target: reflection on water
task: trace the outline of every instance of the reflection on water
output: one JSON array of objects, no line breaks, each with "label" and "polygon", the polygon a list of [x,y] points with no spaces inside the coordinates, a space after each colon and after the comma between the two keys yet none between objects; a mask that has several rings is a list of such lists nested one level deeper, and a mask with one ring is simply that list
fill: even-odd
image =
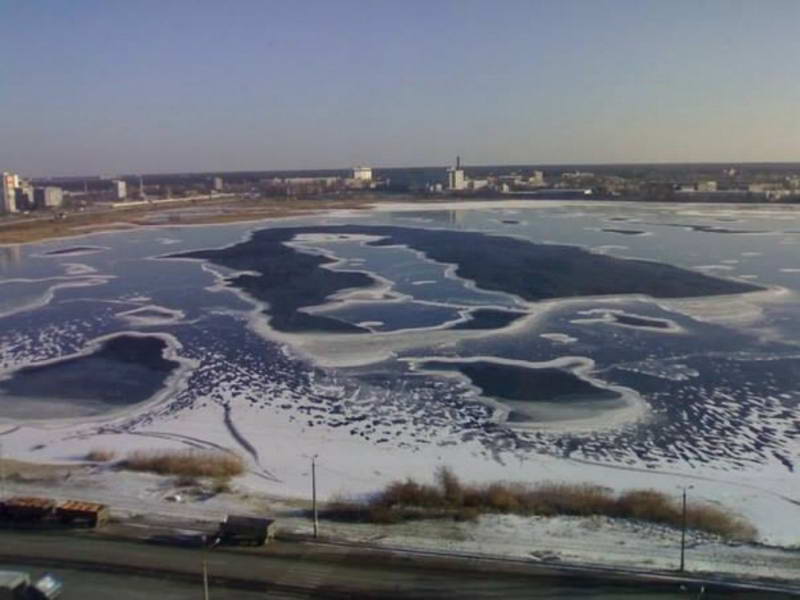
[{"label": "reflection on water", "polygon": [[4,273],[10,267],[19,265],[22,256],[21,247],[20,245],[10,245],[8,246],[0,246],[0,273]]}]

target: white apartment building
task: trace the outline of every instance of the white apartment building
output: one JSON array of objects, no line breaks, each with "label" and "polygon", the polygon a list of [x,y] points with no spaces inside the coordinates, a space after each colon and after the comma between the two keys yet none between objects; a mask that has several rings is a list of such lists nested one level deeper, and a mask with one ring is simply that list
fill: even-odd
[{"label": "white apartment building", "polygon": [[16,203],[16,188],[20,187],[20,179],[17,174],[8,172],[2,172],[2,184],[0,187],[0,213],[13,213],[18,211]]},{"label": "white apartment building", "polygon": [[357,166],[352,169],[352,179],[359,181],[371,181],[373,177],[371,168],[364,166]]}]

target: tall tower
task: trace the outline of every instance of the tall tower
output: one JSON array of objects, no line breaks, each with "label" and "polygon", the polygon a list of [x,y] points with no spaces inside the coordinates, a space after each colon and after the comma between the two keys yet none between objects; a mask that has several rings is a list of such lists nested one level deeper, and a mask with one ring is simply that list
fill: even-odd
[{"label": "tall tower", "polygon": [[454,168],[452,167],[447,170],[448,176],[448,190],[462,190],[466,188],[466,182],[463,169],[461,169],[460,160],[460,156],[457,156],[456,165]]}]

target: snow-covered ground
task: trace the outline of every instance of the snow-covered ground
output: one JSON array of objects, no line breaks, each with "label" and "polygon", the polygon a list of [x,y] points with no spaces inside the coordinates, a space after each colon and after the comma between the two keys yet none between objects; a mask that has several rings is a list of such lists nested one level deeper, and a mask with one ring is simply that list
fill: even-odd
[{"label": "snow-covered ground", "polygon": [[[418,550],[522,559],[535,561],[614,566],[650,570],[674,570],[680,561],[680,531],[666,527],[605,517],[526,517],[511,515],[487,514],[474,521],[460,522],[447,519],[415,521],[391,525],[357,524],[322,520],[320,526],[321,538],[343,542],[366,543],[394,549]],[[270,496],[250,489],[247,485],[234,483],[230,492],[214,494],[212,481],[180,486],[175,478],[119,471],[108,467],[73,467],[69,476],[56,472],[7,482],[7,493],[43,495],[60,499],[87,498],[110,504],[114,518],[143,527],[170,528],[185,532],[192,529],[209,530],[228,513],[277,516],[280,531],[299,534],[311,534],[310,501]],[[721,574],[800,581],[800,550],[725,542],[713,536],[688,531],[686,541],[686,567],[689,572]]]},{"label": "snow-covered ground", "polygon": [[[318,490],[321,498],[352,497],[371,493],[390,481],[410,477],[431,482],[437,465],[450,465],[466,481],[591,482],[617,490],[652,488],[679,497],[683,486],[690,486],[689,501],[705,501],[719,504],[755,523],[763,543],[790,546],[800,546],[800,512],[794,480],[779,472],[720,473],[711,468],[671,472],[585,462],[542,455],[535,456],[506,454],[499,460],[477,441],[470,443],[442,436],[425,447],[404,444],[402,436],[382,445],[349,434],[346,429],[315,428],[287,413],[276,413],[265,419],[261,409],[244,405],[229,412],[238,434],[255,446],[258,458],[250,457],[251,471],[238,481],[244,488],[273,496],[306,498],[310,490],[310,457],[318,455]],[[80,461],[93,448],[112,448],[121,456],[133,449],[148,447],[185,449],[188,444],[206,448],[235,448],[222,408],[213,403],[139,427],[135,432],[80,436],[80,426],[20,425],[4,436],[6,452],[20,458],[51,462]],[[140,477],[128,474],[130,487],[124,474],[114,480],[117,491],[125,490],[121,497],[150,498],[135,487]],[[44,450],[35,450],[47,430],[51,441]],[[89,486],[86,494],[95,492]]]}]

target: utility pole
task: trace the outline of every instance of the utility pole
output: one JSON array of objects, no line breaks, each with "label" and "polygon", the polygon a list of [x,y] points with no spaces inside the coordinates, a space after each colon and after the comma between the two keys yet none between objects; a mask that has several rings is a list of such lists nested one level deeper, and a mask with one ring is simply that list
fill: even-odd
[{"label": "utility pole", "polygon": [[4,457],[3,448],[3,443],[4,442],[0,441],[0,498],[4,498],[6,494],[6,489],[5,480],[6,478],[5,473],[6,473]]},{"label": "utility pole", "polygon": [[681,543],[680,561],[679,572],[683,572],[685,567],[685,545],[687,522],[687,489],[692,489],[694,486],[684,486],[682,489],[682,520]]},{"label": "utility pole", "polygon": [[680,562],[679,571],[682,572],[684,571],[685,561],[685,545],[686,523],[686,488],[684,488],[682,495],[682,520],[681,543],[681,547]]},{"label": "utility pole", "polygon": [[316,498],[316,460],[317,456],[316,454],[312,456],[312,500],[313,522],[313,534],[314,538],[318,538],[318,516]]},{"label": "utility pole", "polygon": [[202,562],[203,570],[203,580],[204,596],[204,600],[209,600],[208,572],[207,563],[207,559],[204,558]]}]

